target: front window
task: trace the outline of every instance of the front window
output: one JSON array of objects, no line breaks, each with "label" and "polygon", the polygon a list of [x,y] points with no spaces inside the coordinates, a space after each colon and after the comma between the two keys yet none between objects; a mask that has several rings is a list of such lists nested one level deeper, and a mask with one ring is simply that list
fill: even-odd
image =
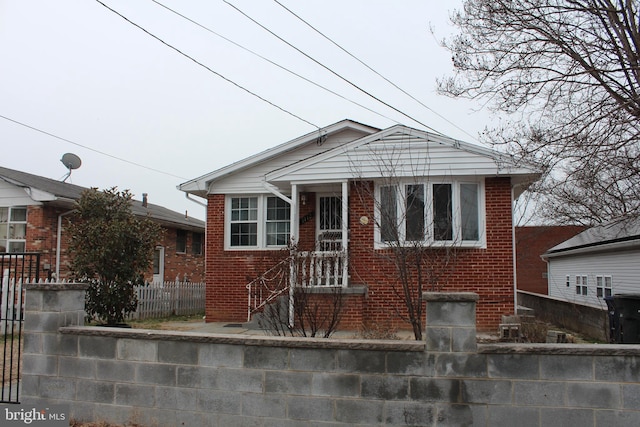
[{"label": "front window", "polygon": [[290,237],[290,206],[286,201],[274,196],[262,195],[258,196],[236,196],[228,197],[227,202],[228,211],[227,248],[255,248],[278,247],[286,246]]},{"label": "front window", "polygon": [[266,242],[267,246],[283,246],[288,243],[290,236],[290,205],[283,200],[277,197],[267,197],[267,204],[266,229]]},{"label": "front window", "polygon": [[231,199],[231,246],[239,247],[244,246],[257,246],[258,212],[258,197],[236,197]]},{"label": "front window", "polygon": [[26,251],[27,207],[0,207],[0,252],[9,252],[14,253]]},{"label": "front window", "polygon": [[458,243],[470,245],[476,245],[481,242],[481,223],[482,218],[481,203],[481,184],[477,182],[458,182],[426,183],[403,184],[379,186],[377,194],[378,241],[384,243],[398,242],[402,243],[421,242],[428,244],[439,242]]}]

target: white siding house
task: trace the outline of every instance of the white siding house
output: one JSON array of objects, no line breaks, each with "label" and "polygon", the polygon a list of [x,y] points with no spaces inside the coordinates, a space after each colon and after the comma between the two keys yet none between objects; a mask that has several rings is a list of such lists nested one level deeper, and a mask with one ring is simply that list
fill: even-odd
[{"label": "white siding house", "polygon": [[548,295],[570,302],[606,309],[607,305],[603,298],[616,294],[640,294],[640,219],[636,219],[599,226],[591,228],[552,248],[543,255],[543,259],[548,263]]}]

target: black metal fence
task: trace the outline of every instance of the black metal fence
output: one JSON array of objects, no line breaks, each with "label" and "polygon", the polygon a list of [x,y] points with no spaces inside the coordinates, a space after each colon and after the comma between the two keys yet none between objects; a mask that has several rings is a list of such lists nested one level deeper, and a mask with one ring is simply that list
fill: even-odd
[{"label": "black metal fence", "polygon": [[19,394],[21,371],[22,339],[22,332],[24,317],[24,293],[23,284],[31,282],[39,282],[40,253],[0,253],[0,280],[2,292],[0,300],[1,311],[0,316],[0,338],[2,342],[2,391],[0,395],[0,403],[19,403]]}]

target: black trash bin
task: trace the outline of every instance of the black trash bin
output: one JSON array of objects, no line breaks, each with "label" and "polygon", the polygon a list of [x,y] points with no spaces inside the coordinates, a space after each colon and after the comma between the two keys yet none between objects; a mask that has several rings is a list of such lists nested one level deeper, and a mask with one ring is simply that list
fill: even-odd
[{"label": "black trash bin", "polygon": [[614,306],[618,322],[616,342],[625,344],[640,343],[640,294],[617,294],[613,296],[614,302]]},{"label": "black trash bin", "polygon": [[620,333],[619,322],[619,315],[615,308],[614,300],[613,296],[607,296],[603,298],[607,305],[609,326],[608,333],[608,337],[609,343],[615,343],[619,342],[620,338],[619,333]]}]

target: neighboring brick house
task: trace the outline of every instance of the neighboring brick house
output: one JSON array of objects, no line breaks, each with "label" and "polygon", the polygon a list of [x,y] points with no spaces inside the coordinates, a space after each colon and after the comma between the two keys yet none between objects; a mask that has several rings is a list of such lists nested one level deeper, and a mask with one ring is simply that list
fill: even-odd
[{"label": "neighboring brick house", "polygon": [[[179,185],[182,191],[208,199],[207,218],[206,321],[246,321],[249,304],[247,286],[252,280],[268,271],[288,254],[286,245],[291,238],[299,252],[317,261],[314,268],[310,264],[295,276],[317,288],[342,287],[347,301],[341,328],[358,328],[365,324],[383,324],[406,329],[398,314],[403,312],[401,301],[391,288],[398,278],[392,263],[387,262],[393,241],[408,245],[419,240],[437,252],[455,248],[459,255],[445,276],[439,278],[438,287],[443,290],[477,292],[480,296],[477,313],[478,328],[496,330],[503,314],[513,313],[515,304],[512,202],[540,174],[534,166],[516,164],[510,157],[494,151],[441,136],[399,125],[383,130],[345,120]],[[391,238],[394,228],[399,236]]]},{"label": "neighboring brick house", "polygon": [[[0,252],[40,252],[40,276],[46,278],[70,279],[71,275],[69,268],[68,238],[65,225],[73,215],[74,204],[86,188],[23,172],[0,167]],[[145,195],[143,202],[134,200],[132,204],[132,212],[136,215],[149,218],[161,225],[164,231],[163,239],[156,247],[153,270],[149,270],[145,277],[148,282],[173,281],[177,278],[194,282],[204,282],[204,242],[205,222],[147,202]]]},{"label": "neighboring brick house", "polygon": [[565,226],[527,226],[515,228],[516,246],[516,254],[517,286],[518,290],[547,295],[548,294],[547,263],[542,259],[542,255],[551,248],[585,230],[587,226],[573,225]]}]

